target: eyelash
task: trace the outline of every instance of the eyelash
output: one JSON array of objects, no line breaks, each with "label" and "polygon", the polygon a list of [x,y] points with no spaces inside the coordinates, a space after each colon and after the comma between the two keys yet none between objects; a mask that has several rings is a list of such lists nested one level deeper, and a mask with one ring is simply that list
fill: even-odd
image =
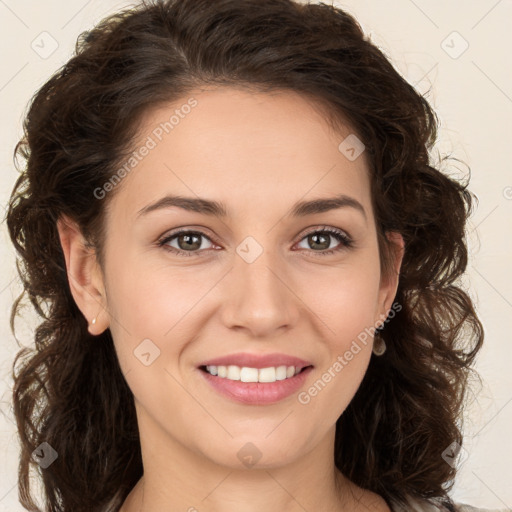
[{"label": "eyelash", "polygon": [[[299,241],[300,242],[305,238],[311,235],[322,233],[331,235],[339,241],[340,245],[336,248],[323,251],[319,251],[307,250],[311,253],[315,253],[321,256],[327,256],[343,250],[352,248],[354,244],[352,239],[344,232],[340,230],[326,226],[320,229],[314,230],[305,234]],[[166,244],[180,235],[185,234],[202,236],[214,244],[216,242],[201,231],[183,229],[158,240],[157,245],[165,250],[166,250],[179,256],[193,256],[203,251],[204,250],[190,251],[185,251],[167,246]]]}]

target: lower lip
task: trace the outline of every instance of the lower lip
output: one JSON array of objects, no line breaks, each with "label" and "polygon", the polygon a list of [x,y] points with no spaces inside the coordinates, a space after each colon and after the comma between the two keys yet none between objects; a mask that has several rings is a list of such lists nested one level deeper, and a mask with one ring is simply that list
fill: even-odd
[{"label": "lower lip", "polygon": [[300,389],[313,367],[311,365],[293,377],[270,383],[248,382],[236,381],[212,375],[205,370],[199,369],[200,372],[211,386],[225,396],[238,402],[255,405],[265,405],[275,403],[288,397]]}]

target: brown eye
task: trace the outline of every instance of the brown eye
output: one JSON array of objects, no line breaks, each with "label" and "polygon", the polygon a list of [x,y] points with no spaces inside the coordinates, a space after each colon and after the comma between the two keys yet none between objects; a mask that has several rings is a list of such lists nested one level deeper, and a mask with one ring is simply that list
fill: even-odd
[{"label": "brown eye", "polygon": [[[305,248],[312,252],[319,253],[319,255],[327,255],[349,248],[353,246],[353,242],[350,237],[340,230],[329,228],[324,228],[324,229],[311,232],[307,234],[302,240],[306,240],[310,248]],[[333,249],[329,249],[333,238],[340,242],[338,246]]]},{"label": "brown eye", "polygon": [[195,234],[181,234],[175,237],[178,243],[179,249],[186,250],[195,250],[200,249],[201,245],[201,235]]},{"label": "brown eye", "polygon": [[[211,243],[210,238],[203,233],[198,231],[187,231],[183,230],[168,236],[161,240],[158,245],[163,247],[171,252],[176,252],[177,254],[189,256],[194,255],[194,253],[198,253],[206,249],[201,239],[206,239]],[[176,242],[177,246],[170,245],[171,242]]]},{"label": "brown eye", "polygon": [[[301,240],[307,240],[308,247],[305,248],[310,252],[316,253],[319,255],[327,255],[347,249],[353,246],[353,241],[347,234],[340,230],[332,228],[324,228],[306,234]],[[180,255],[187,256],[198,255],[205,252],[208,248],[203,246],[202,239],[206,239],[212,244],[212,240],[204,233],[199,231],[183,230],[178,232],[170,234],[157,243],[157,244],[170,252]],[[332,239],[336,239],[339,243],[337,247],[329,249]],[[171,246],[171,242],[177,244]]]}]

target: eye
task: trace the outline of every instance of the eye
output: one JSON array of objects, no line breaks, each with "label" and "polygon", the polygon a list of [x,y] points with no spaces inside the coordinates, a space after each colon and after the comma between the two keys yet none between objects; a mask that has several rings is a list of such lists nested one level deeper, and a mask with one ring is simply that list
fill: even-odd
[{"label": "eye", "polygon": [[[181,230],[164,238],[158,242],[158,245],[163,247],[167,250],[183,256],[191,256],[198,252],[199,249],[205,249],[201,240],[203,238],[208,240],[211,242],[210,238],[203,233],[199,231]],[[178,247],[170,246],[170,241],[178,243]]]},{"label": "eye", "polygon": [[353,247],[353,240],[344,232],[335,228],[325,227],[320,230],[311,231],[304,236],[300,241],[305,240],[310,246],[319,248],[320,249],[328,249],[333,237],[341,243],[333,249],[325,250],[309,250],[309,252],[314,252],[321,256],[328,255]]},{"label": "eye", "polygon": [[[189,256],[198,255],[206,250],[202,241],[203,238],[212,243],[212,241],[207,235],[200,231],[188,230],[181,230],[164,237],[158,241],[157,245],[172,253],[182,256]],[[309,249],[309,252],[317,253],[321,256],[328,255],[353,247],[353,240],[344,232],[338,229],[329,227],[324,227],[308,233],[300,240],[307,240],[307,243],[321,250],[315,250]],[[329,249],[332,238],[338,240],[339,245],[333,249]],[[177,246],[170,245],[175,242]]]}]

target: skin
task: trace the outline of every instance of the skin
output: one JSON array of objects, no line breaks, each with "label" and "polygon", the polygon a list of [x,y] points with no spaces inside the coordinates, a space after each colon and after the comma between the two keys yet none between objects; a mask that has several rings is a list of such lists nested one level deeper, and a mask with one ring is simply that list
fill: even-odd
[{"label": "skin", "polygon": [[[298,356],[315,365],[302,390],[306,390],[346,351],[365,328],[378,325],[387,316],[395,297],[404,244],[400,234],[388,234],[396,249],[393,275],[381,276],[375,224],[365,152],[352,162],[338,150],[339,143],[353,131],[346,125],[344,133],[333,133],[315,106],[296,93],[255,93],[233,88],[211,88],[191,94],[199,103],[119,184],[108,209],[104,268],[99,267],[94,252],[84,247],[84,239],[72,220],[62,217],[58,225],[72,293],[95,336],[110,327],[122,371],[134,395],[141,441],[144,475],[124,502],[121,512],[168,510],[224,512],[254,512],[264,510],[389,511],[382,497],[354,485],[335,468],[333,459],[335,424],[357,391],[372,357],[372,338],[308,404],[300,404],[296,394],[275,404],[259,406],[235,403],[207,385],[196,366],[207,359],[236,352],[266,353],[277,352]],[[169,194],[223,201],[230,215],[224,219],[171,207],[137,217],[138,210]],[[341,192],[362,203],[367,217],[351,206],[295,218],[288,214],[296,201],[330,197]],[[188,256],[176,255],[155,243],[164,235],[180,227],[204,232]],[[160,122],[167,121],[178,105],[173,104],[146,112],[141,127],[137,148]],[[161,351],[159,356],[147,367],[133,353],[143,339],[150,339]],[[236,248],[250,235],[264,250],[252,264],[237,255]],[[335,238],[307,240],[326,225],[349,234],[355,245],[349,249]],[[249,442],[261,452],[261,459],[252,467],[244,466],[236,454]],[[177,237],[166,245],[187,251],[187,240]],[[341,250],[325,256],[320,253],[339,246]]]}]

